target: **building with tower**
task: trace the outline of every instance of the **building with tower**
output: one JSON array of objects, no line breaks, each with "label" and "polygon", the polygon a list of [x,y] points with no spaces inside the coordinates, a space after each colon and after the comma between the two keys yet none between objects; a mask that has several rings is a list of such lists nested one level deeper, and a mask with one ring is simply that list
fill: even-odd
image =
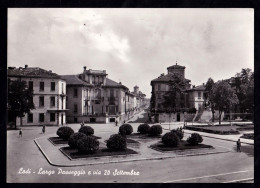
[{"label": "building with tower", "polygon": [[[191,80],[185,78],[185,66],[178,65],[176,61],[176,64],[167,68],[167,74],[161,74],[158,78],[151,80],[152,91],[152,95],[150,105],[150,110],[154,117],[155,122],[176,121],[184,121],[186,117],[185,117],[188,111],[198,111],[202,107],[205,102],[204,94],[205,90],[204,86],[195,87],[190,84]],[[182,87],[182,93],[176,95],[175,101],[176,105],[176,112],[171,115],[170,120],[168,115],[169,111],[169,107],[167,110],[163,105],[165,98],[164,99],[165,94],[170,92],[171,83],[176,81],[176,76],[183,80],[184,85]]]}]

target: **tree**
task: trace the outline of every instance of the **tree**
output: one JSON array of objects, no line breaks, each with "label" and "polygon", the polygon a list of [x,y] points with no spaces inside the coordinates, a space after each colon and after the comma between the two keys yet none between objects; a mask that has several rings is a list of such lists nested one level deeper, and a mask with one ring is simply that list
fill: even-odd
[{"label": "tree", "polygon": [[169,82],[169,89],[163,96],[163,100],[162,105],[165,110],[166,108],[166,112],[169,113],[169,130],[170,128],[170,117],[171,113],[176,113],[176,111],[180,109],[181,105],[183,105],[183,101],[180,100],[183,99],[182,95],[184,95],[185,87],[186,89],[186,84],[185,79],[177,75],[175,75],[173,74]]},{"label": "tree", "polygon": [[236,74],[235,78],[235,82],[234,84],[236,88],[236,93],[238,97],[239,101],[240,112],[244,113],[249,111],[250,112],[252,113],[253,111],[254,99],[254,74],[251,70],[251,69],[246,68],[248,69],[242,69],[241,72]]},{"label": "tree", "polygon": [[214,122],[215,106],[214,102],[213,101],[212,95],[212,91],[214,84],[214,80],[211,78],[209,78],[205,86],[206,95],[205,93],[205,95],[206,101],[207,99],[211,108],[212,114],[212,122]]},{"label": "tree", "polygon": [[224,81],[220,81],[220,82],[215,83],[212,89],[212,101],[215,105],[216,109],[220,110],[219,111],[219,124],[221,124],[221,116],[223,112],[224,111],[229,108],[238,103],[238,99],[237,96],[231,87],[230,84]]},{"label": "tree", "polygon": [[[21,127],[22,125],[22,117],[24,117],[26,113],[30,113],[30,110],[35,108],[33,101],[33,91],[30,89],[28,87],[25,81],[16,80],[12,81],[13,80],[8,79],[8,104],[7,108],[10,114],[11,112],[15,118],[18,117],[20,117]],[[16,120],[15,122],[15,130],[16,128]]]}]

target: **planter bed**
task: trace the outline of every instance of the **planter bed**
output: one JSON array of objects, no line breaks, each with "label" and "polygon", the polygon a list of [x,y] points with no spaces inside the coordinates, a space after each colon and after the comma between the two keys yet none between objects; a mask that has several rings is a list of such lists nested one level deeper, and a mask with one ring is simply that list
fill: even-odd
[{"label": "planter bed", "polygon": [[132,139],[127,139],[129,138],[126,139],[127,143],[132,144],[139,144],[139,142]]},{"label": "planter bed", "polygon": [[68,144],[68,141],[66,140],[61,139],[63,138],[57,137],[50,137],[48,140],[54,145],[61,145]]},{"label": "planter bed", "polygon": [[240,134],[239,131],[235,130],[231,130],[234,129],[238,128],[235,126],[208,126],[200,127],[186,126],[187,131],[188,130],[191,130],[203,132],[216,134],[225,135],[236,134]]},{"label": "planter bed", "polygon": [[103,157],[119,155],[124,155],[135,154],[139,154],[135,151],[127,148],[125,151],[112,151],[106,148],[101,149],[96,152],[97,153],[89,154],[85,154],[79,153],[77,149],[73,149],[69,147],[63,147],[59,149],[70,158],[73,159],[89,158],[96,157]]},{"label": "planter bed", "polygon": [[245,133],[247,134],[243,134],[240,138],[249,139],[254,140],[254,133]]},{"label": "planter bed", "polygon": [[[66,140],[61,139],[63,138],[57,137],[49,137],[48,141],[49,140],[53,145],[61,145],[68,144],[68,141]],[[92,138],[93,137],[97,139],[101,139],[101,137],[95,136],[93,134]]]},{"label": "planter bed", "polygon": [[194,146],[190,145],[185,141],[182,140],[179,146],[176,147],[166,146],[161,142],[160,142],[152,145],[149,147],[155,150],[163,152],[168,151],[184,150],[189,149],[195,149],[208,148],[213,149],[213,147],[209,145],[201,144],[196,145]]},{"label": "planter bed", "polygon": [[160,138],[162,137],[162,135],[154,136],[150,136],[147,134],[134,133],[130,135],[127,135],[127,137],[132,137],[144,139],[150,139],[157,138],[155,139]]}]

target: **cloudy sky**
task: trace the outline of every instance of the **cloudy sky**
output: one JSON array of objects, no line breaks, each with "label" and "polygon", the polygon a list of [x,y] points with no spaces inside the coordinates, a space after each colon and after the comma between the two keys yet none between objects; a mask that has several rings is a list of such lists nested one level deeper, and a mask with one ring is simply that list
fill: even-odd
[{"label": "cloudy sky", "polygon": [[83,66],[95,70],[106,70],[109,78],[115,81],[120,81],[132,91],[135,85],[139,86],[140,90],[150,97],[151,88],[150,81],[163,73],[167,73],[167,67],[177,63],[186,67],[186,78],[190,79],[192,85],[200,85],[211,76],[215,81],[233,76],[243,68],[249,68],[254,69],[254,52],[253,33],[254,13],[253,9],[39,9],[18,9],[10,8],[8,12],[8,66],[24,67],[25,64],[32,67],[40,67],[54,72],[61,75],[70,74],[77,74],[83,72]]}]

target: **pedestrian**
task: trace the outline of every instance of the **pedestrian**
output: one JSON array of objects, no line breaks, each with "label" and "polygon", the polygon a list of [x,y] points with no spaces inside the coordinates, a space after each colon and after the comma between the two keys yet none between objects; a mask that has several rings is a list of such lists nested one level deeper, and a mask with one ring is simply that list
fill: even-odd
[{"label": "pedestrian", "polygon": [[118,121],[116,119],[115,123],[117,127],[118,124]]},{"label": "pedestrian", "polygon": [[43,125],[42,130],[42,134],[45,134],[45,125]]},{"label": "pedestrian", "polygon": [[22,129],[20,127],[19,133],[19,137],[22,137]]},{"label": "pedestrian", "polygon": [[125,119],[124,122],[125,124]]},{"label": "pedestrian", "polygon": [[81,125],[82,128],[84,125],[84,121],[82,121],[80,125]]},{"label": "pedestrian", "polygon": [[238,139],[237,144],[237,152],[241,152],[241,144],[240,139]]}]

